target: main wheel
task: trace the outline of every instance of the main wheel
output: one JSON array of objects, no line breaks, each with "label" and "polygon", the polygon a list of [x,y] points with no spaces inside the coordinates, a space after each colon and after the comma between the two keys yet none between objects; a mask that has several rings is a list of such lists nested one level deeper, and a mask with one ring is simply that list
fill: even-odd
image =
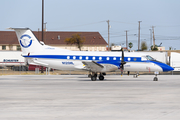
[{"label": "main wheel", "polygon": [[91,76],[91,74],[88,74],[89,79]]},{"label": "main wheel", "polygon": [[153,81],[158,81],[158,78],[156,77],[154,77]]},{"label": "main wheel", "polygon": [[99,76],[99,80],[104,80],[104,76]]},{"label": "main wheel", "polygon": [[97,77],[96,79],[96,76],[91,76],[91,80],[94,81],[96,81]]}]

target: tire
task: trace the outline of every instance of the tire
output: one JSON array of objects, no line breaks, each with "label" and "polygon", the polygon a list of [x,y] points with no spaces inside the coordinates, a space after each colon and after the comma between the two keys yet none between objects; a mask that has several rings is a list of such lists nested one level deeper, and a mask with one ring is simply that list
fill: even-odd
[{"label": "tire", "polygon": [[99,80],[104,80],[104,76],[99,76]]},{"label": "tire", "polygon": [[94,81],[96,81],[97,78],[95,76],[91,76],[91,80]]},{"label": "tire", "polygon": [[156,77],[154,77],[153,81],[158,81],[158,78]]}]

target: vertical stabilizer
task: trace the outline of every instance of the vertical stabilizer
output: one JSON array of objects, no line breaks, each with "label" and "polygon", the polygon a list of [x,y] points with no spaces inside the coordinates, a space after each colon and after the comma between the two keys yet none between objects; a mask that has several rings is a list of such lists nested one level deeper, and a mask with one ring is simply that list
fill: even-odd
[{"label": "vertical stabilizer", "polygon": [[15,30],[17,37],[23,53],[24,54],[32,53],[37,51],[41,51],[44,49],[42,49],[43,47],[35,36],[29,28],[9,28]]}]

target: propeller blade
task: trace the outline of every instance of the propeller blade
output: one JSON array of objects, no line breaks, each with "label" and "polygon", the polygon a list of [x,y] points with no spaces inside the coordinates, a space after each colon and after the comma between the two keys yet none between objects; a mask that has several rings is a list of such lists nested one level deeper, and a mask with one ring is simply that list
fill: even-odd
[{"label": "propeller blade", "polygon": [[121,77],[123,75],[123,71],[124,70],[120,69],[121,73]]},{"label": "propeller blade", "polygon": [[124,64],[126,64],[126,62],[124,60],[124,51],[122,47],[121,51],[122,51],[121,61],[120,65],[121,75],[122,76],[124,69]]},{"label": "propeller blade", "polygon": [[124,69],[124,64],[126,64],[126,62],[124,60],[124,51],[122,47],[121,52],[122,50],[121,62],[120,67],[123,71]]},{"label": "propeller blade", "polygon": [[130,71],[128,71],[128,77],[130,75]]},{"label": "propeller blade", "polygon": [[121,62],[124,62],[124,52],[122,47],[121,51],[122,49],[122,57]]}]

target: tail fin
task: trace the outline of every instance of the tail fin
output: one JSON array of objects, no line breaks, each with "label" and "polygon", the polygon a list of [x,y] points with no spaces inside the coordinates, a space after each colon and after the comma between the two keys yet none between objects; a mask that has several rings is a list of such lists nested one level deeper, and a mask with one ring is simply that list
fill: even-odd
[{"label": "tail fin", "polygon": [[29,28],[9,28],[15,30],[18,40],[22,50],[23,54],[26,54],[31,53],[36,51],[40,51],[44,50],[42,49],[43,47],[40,43],[39,41],[32,32]]}]

